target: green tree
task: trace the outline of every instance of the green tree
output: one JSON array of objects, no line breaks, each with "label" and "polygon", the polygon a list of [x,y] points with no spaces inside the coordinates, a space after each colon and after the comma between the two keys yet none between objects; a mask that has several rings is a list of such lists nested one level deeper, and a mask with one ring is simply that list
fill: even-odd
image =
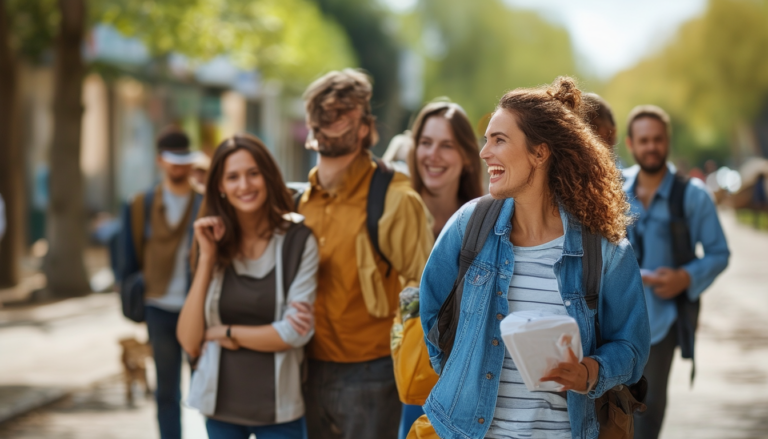
[{"label": "green tree", "polygon": [[653,103],[665,108],[673,119],[673,154],[697,165],[709,158],[725,159],[729,154],[729,147],[739,126],[750,125],[768,99],[768,58],[765,51],[768,46],[768,2],[745,0],[711,0],[705,13],[683,25],[672,40],[660,51],[644,60],[634,67],[618,74],[605,86],[604,95],[613,105],[620,119],[636,104]]},{"label": "green tree", "polygon": [[102,0],[93,4],[98,6],[91,21],[112,25],[124,35],[140,39],[154,55],[163,55],[173,52],[188,56],[193,60],[204,61],[218,55],[227,55],[242,68],[258,68],[265,77],[280,79],[290,86],[302,86],[315,77],[318,71],[355,65],[356,61],[344,30],[335,21],[326,19],[315,3],[309,0]]},{"label": "green tree", "polygon": [[24,158],[20,138],[20,104],[17,73],[19,58],[38,59],[50,45],[55,32],[58,15],[55,0],[26,1],[22,0],[0,0],[0,193],[5,198],[6,208],[7,232],[0,244],[0,288],[16,285],[19,276],[18,261],[25,240],[24,213],[26,209],[25,197]]},{"label": "green tree", "polygon": [[[13,93],[15,76],[14,50],[42,51],[53,45],[55,62],[54,121],[54,138],[50,158],[50,201],[47,232],[49,250],[45,264],[49,294],[54,297],[64,297],[86,293],[89,289],[83,258],[85,239],[82,174],[80,168],[80,129],[83,110],[81,101],[82,81],[87,69],[81,54],[85,31],[94,23],[109,23],[127,35],[138,37],[158,56],[173,51],[201,61],[217,55],[228,55],[243,67],[258,67],[267,78],[279,78],[290,85],[305,83],[319,70],[355,64],[346,37],[336,24],[325,19],[315,5],[305,0],[162,0],[106,0],[90,2],[86,0],[43,0],[32,2],[21,0],[3,0],[0,11],[0,61],[11,61],[0,64],[0,79]],[[11,179],[4,176],[0,180],[0,189],[8,188],[18,196],[22,193],[11,185]],[[14,159],[7,166],[23,169],[22,155],[7,154]],[[1,130],[0,141],[8,144],[14,133]],[[15,281],[15,261],[8,264],[10,284]],[[19,111],[12,110],[3,123],[14,121]],[[0,98],[13,103],[12,92]],[[12,254],[3,245],[0,255]],[[37,24],[34,28],[25,27],[24,22]]]}]

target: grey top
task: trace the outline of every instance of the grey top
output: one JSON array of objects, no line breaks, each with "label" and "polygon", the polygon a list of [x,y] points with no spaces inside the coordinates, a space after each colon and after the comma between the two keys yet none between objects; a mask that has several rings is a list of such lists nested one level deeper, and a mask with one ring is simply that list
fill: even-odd
[{"label": "grey top", "polygon": [[[276,424],[275,389],[275,366],[274,353],[268,353],[242,348],[238,350],[222,349],[220,360],[218,390],[214,419],[248,426],[272,424]],[[274,263],[271,270],[262,279],[236,273],[232,266],[225,271],[219,305],[219,311],[222,323],[226,325],[245,325],[252,326],[273,324],[276,303],[275,290],[276,289]]]},{"label": "grey top", "polygon": [[[528,439],[563,438],[572,438],[565,394],[553,392],[534,392],[528,391],[516,366],[508,351],[506,350],[502,369],[494,417],[486,438],[524,438]],[[554,264],[561,258],[563,250],[564,235],[552,241],[535,247],[513,247],[515,259],[508,295],[509,312],[539,310],[559,315],[567,315],[553,269]]]}]

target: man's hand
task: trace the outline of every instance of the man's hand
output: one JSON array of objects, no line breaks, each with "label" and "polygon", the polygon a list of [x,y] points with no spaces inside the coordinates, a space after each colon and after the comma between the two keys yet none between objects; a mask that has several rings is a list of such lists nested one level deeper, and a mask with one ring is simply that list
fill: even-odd
[{"label": "man's hand", "polygon": [[674,269],[667,267],[660,267],[651,274],[642,275],[643,283],[651,287],[653,292],[661,299],[671,299],[677,296],[690,286],[690,276],[686,270],[682,269]]}]

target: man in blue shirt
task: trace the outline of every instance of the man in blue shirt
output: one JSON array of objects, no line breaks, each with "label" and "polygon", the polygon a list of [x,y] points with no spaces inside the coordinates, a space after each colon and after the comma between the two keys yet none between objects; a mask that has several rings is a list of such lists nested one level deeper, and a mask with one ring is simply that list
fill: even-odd
[{"label": "man in blue shirt", "polygon": [[626,143],[637,164],[624,171],[624,189],[627,194],[632,213],[638,220],[628,229],[628,236],[638,258],[643,281],[651,331],[651,352],[644,371],[649,387],[646,399],[647,412],[635,416],[635,437],[641,439],[653,439],[658,437],[662,425],[667,397],[667,383],[675,348],[680,342],[676,326],[678,319],[677,297],[685,293],[689,302],[695,302],[703,292],[727,266],[730,254],[713,200],[704,183],[694,178],[687,182],[683,194],[683,214],[689,231],[691,247],[701,244],[705,255],[680,266],[675,266],[672,244],[670,201],[676,170],[672,164],[668,164],[670,123],[668,115],[660,107],[645,105],[634,108],[629,116]]}]

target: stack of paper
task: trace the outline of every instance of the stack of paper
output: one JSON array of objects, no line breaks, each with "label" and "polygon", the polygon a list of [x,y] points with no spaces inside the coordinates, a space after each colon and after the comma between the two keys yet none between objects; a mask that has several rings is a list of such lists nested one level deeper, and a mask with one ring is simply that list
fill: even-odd
[{"label": "stack of paper", "polygon": [[560,363],[567,360],[568,346],[581,362],[583,356],[579,330],[576,320],[566,315],[555,315],[547,313],[532,311],[513,312],[500,322],[501,335],[505,344],[529,391],[560,391],[561,385],[554,382],[543,382],[539,380]]}]

